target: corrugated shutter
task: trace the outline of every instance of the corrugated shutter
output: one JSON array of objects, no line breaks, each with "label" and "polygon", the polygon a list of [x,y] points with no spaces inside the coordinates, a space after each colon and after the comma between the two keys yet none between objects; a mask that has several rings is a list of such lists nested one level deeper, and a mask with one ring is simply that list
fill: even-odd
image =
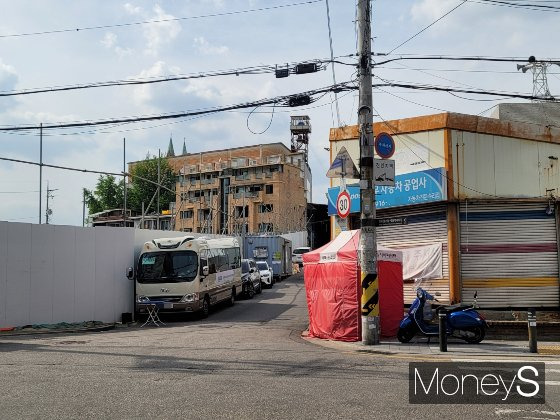
[{"label": "corrugated shutter", "polygon": [[[377,218],[401,217],[407,216],[408,225],[377,227],[377,242],[381,245],[392,248],[406,248],[437,243],[442,243],[442,254],[443,278],[423,282],[423,286],[432,293],[440,292],[439,300],[445,303],[449,303],[449,262],[447,242],[448,241],[446,204],[436,204],[438,205],[418,206],[406,208],[381,210],[377,212]],[[404,298],[405,304],[409,304],[415,299],[415,285],[411,282],[406,282],[404,286]]]},{"label": "corrugated shutter", "polygon": [[460,209],[460,221],[462,301],[472,303],[474,292],[478,291],[478,304],[482,307],[504,308],[509,307],[557,307],[559,302],[558,271],[557,230],[555,217],[546,213],[548,202],[470,202],[462,203]]}]

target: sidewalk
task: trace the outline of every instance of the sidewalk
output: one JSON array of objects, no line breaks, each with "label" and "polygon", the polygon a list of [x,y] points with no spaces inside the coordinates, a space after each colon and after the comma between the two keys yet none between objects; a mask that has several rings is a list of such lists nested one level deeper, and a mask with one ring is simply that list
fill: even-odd
[{"label": "sidewalk", "polygon": [[382,339],[378,345],[365,346],[360,342],[345,342],[306,337],[304,332],[301,337],[311,343],[325,347],[345,351],[352,351],[358,353],[367,353],[398,356],[405,358],[428,358],[432,359],[483,358],[543,358],[560,360],[560,342],[543,342],[538,344],[539,354],[529,353],[528,341],[502,340],[485,340],[479,344],[469,344],[459,340],[449,339],[447,352],[440,352],[437,338],[432,338],[428,345],[428,339],[421,337],[413,339],[410,343],[402,344],[396,339]]}]

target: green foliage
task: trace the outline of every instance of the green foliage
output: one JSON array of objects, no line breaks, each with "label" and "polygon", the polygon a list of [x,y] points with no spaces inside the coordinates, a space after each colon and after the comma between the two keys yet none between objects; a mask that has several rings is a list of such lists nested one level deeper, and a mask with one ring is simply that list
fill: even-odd
[{"label": "green foliage", "polygon": [[[130,169],[130,182],[127,188],[127,208],[139,213],[142,209],[142,203],[144,201],[147,213],[153,213],[157,211],[157,199],[156,195],[158,175],[158,158],[147,155],[146,159],[135,164]],[[123,180],[117,182],[115,177],[110,175],[100,175],[94,191],[84,189],[85,200],[90,214],[112,209],[122,209],[124,199]],[[160,160],[161,181],[160,198],[160,211],[168,209],[169,203],[175,201],[175,195],[174,191],[175,185],[175,176],[167,160],[163,156]],[[147,207],[153,196],[154,198],[149,209]]]},{"label": "green foliage", "polygon": [[[158,157],[147,155],[146,159],[135,164],[130,168],[131,180],[131,185],[128,191],[127,201],[129,208],[141,213],[143,201],[147,207],[157,190],[158,170]],[[160,211],[169,208],[169,203],[175,201],[175,195],[174,191],[176,182],[175,175],[172,170],[167,159],[163,157],[159,159],[160,161],[160,174],[162,187],[160,190]],[[157,196],[156,195],[147,213],[157,212]],[[145,179],[153,181],[149,182]]]},{"label": "green foliage", "polygon": [[97,213],[105,210],[123,208],[123,180],[117,183],[115,177],[111,175],[101,175],[98,180],[95,190],[93,192],[87,189],[84,189],[85,200],[89,210],[89,214]]}]

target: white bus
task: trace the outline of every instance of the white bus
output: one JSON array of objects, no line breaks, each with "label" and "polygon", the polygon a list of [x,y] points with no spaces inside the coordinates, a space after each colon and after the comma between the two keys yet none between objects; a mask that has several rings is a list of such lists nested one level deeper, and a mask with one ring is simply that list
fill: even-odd
[{"label": "white bus", "polygon": [[156,239],[145,243],[138,261],[135,279],[136,283],[135,293],[136,311],[140,313],[147,313],[147,305],[157,303],[160,312],[200,312],[203,317],[208,316],[210,306],[226,300],[230,306],[234,304],[236,296],[242,292],[240,247],[238,241],[233,238],[209,239],[186,237]]}]

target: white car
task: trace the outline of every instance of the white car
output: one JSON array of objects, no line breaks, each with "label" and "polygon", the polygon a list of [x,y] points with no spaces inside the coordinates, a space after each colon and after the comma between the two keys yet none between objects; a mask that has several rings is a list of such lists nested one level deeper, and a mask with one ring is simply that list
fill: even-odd
[{"label": "white car", "polygon": [[267,262],[265,261],[257,261],[256,264],[261,276],[261,283],[265,286],[270,288],[274,284],[273,277],[272,269],[269,267]]},{"label": "white car", "polygon": [[309,247],[298,247],[293,250],[292,255],[292,263],[297,264],[301,267],[303,266],[303,254],[304,254],[310,251],[312,249]]}]

